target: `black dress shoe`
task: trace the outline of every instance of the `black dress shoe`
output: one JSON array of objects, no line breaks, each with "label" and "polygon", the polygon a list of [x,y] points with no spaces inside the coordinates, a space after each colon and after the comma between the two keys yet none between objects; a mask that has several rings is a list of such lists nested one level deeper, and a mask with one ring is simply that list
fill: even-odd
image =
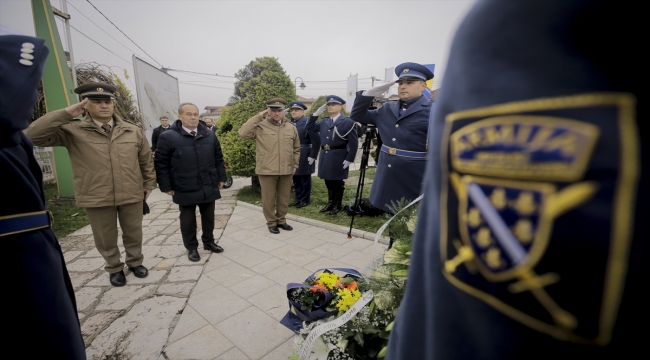
[{"label": "black dress shoe", "polygon": [[302,203],[295,205],[296,208],[300,208],[305,207],[309,205],[309,203]]},{"label": "black dress shoe", "polygon": [[280,232],[278,228],[278,226],[270,226],[272,227],[268,227],[269,231],[274,234],[279,234]]},{"label": "black dress shoe", "polygon": [[293,207],[298,205],[301,203],[298,201],[294,201],[293,203],[289,204],[289,207]]},{"label": "black dress shoe", "polygon": [[123,271],[118,271],[120,272],[112,273],[110,275],[110,282],[112,286],[119,287],[124,286],[126,283],[126,279]]},{"label": "black dress shoe", "polygon": [[279,224],[277,227],[284,230],[289,231],[293,230],[293,228],[289,225],[285,223],[283,224]]},{"label": "black dress shoe", "polygon": [[211,242],[213,243],[204,243],[204,250],[210,250],[215,253],[220,253],[224,251],[224,249],[220,246],[215,243]]},{"label": "black dress shoe", "polygon": [[197,250],[195,249],[191,250],[189,250],[188,257],[189,260],[193,262],[197,262],[200,261],[201,258]]},{"label": "black dress shoe", "polygon": [[329,214],[332,215],[334,215],[341,211],[341,209],[340,205],[336,205],[330,210]]},{"label": "black dress shoe", "polygon": [[147,268],[142,265],[138,265],[140,266],[133,267],[129,267],[129,270],[133,273],[135,277],[140,278],[144,278],[148,276],[148,272]]}]

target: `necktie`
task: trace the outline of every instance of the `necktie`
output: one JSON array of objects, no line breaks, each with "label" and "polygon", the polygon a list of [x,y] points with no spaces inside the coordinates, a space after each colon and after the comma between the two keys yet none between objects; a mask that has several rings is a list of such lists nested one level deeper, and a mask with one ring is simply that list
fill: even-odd
[{"label": "necktie", "polygon": [[196,136],[196,132],[195,131],[191,131],[190,133],[194,138]]},{"label": "necktie", "polygon": [[106,134],[110,134],[111,130],[111,126],[108,124],[104,124],[101,126],[104,131]]}]

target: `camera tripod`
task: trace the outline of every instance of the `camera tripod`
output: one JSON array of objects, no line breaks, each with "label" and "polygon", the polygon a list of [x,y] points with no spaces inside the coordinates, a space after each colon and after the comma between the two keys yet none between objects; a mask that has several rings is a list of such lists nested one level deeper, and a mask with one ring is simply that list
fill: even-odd
[{"label": "camera tripod", "polygon": [[362,154],[359,177],[355,198],[353,204],[348,207],[352,213],[350,227],[347,235],[348,239],[352,239],[351,233],[354,223],[355,217],[360,217],[363,212],[360,206],[360,198],[362,197],[365,178],[366,169],[370,168],[368,164],[372,139],[376,137],[377,133],[377,129],[374,125],[368,124],[365,131],[365,138],[362,147]]}]

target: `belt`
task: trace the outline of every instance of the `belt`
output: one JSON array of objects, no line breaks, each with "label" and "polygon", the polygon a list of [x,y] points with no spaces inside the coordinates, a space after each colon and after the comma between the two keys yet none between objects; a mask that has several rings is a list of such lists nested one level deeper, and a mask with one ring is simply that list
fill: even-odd
[{"label": "belt", "polygon": [[311,144],[308,144],[304,145],[300,145],[300,148],[311,148],[312,146]]},{"label": "belt", "polygon": [[345,149],[347,149],[347,147],[346,145],[340,146],[333,146],[325,145],[320,147],[322,148],[320,149],[327,150]]},{"label": "belt", "polygon": [[53,217],[51,211],[38,211],[40,212],[35,212],[3,216],[0,217],[0,237],[32,231],[51,227],[53,223]]},{"label": "belt", "polygon": [[386,153],[390,155],[400,156],[403,157],[422,158],[426,158],[427,154],[426,152],[421,152],[411,151],[393,148],[382,145],[381,147],[381,151]]}]

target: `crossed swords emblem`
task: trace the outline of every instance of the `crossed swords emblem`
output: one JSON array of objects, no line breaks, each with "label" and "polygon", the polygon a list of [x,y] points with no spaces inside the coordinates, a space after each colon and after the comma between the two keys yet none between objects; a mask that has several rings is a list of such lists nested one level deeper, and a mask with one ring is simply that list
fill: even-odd
[{"label": "crossed swords emblem", "polygon": [[[516,271],[511,279],[518,280],[508,286],[508,290],[512,293],[520,293],[529,291],[551,316],[556,325],[571,331],[577,327],[578,321],[574,315],[560,307],[554,299],[550,296],[545,287],[560,281],[560,275],[553,273],[549,273],[540,275],[536,274],[533,268],[537,260],[531,258],[529,254],[509,228],[480,186],[472,181],[470,176],[461,176],[457,173],[451,173],[450,182],[461,203],[470,199],[478,209],[480,214],[494,234],[495,240],[508,258]],[[595,182],[586,181],[570,185],[558,192],[554,191],[545,197],[540,216],[554,219],[588,200],[596,193],[598,186]],[[463,263],[472,274],[476,272],[478,257],[472,247],[470,239],[465,239],[464,243],[455,238],[452,242],[457,251],[457,255],[453,258],[446,261],[444,265],[446,271],[451,274]]]}]

